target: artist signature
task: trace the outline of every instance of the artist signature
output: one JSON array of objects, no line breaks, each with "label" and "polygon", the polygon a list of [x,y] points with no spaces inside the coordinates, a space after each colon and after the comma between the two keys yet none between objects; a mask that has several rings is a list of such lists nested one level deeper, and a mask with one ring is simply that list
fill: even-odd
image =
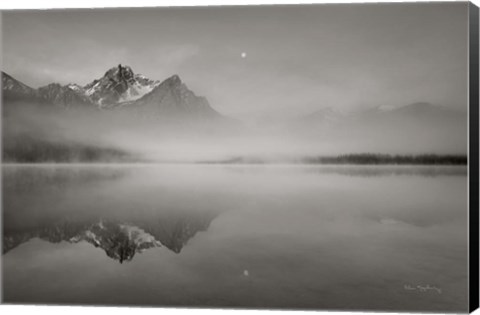
[{"label": "artist signature", "polygon": [[413,286],[415,285],[406,284],[405,286],[404,284],[404,289],[410,291],[417,291],[421,292],[434,291],[438,293],[439,294],[443,293],[442,292],[441,288],[434,286],[428,285],[430,284],[424,285],[419,285]]}]

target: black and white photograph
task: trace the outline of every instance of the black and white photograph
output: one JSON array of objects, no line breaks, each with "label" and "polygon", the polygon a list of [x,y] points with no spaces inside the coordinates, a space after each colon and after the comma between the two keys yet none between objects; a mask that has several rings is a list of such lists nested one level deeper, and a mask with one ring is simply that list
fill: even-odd
[{"label": "black and white photograph", "polygon": [[473,216],[469,212],[470,182],[476,174],[469,172],[474,151],[470,146],[472,79],[471,23],[477,18],[476,116],[478,112],[478,7],[468,2],[422,2],[414,3],[376,3],[51,9],[1,10],[2,249],[2,304],[125,306],[199,308],[391,312],[467,313],[471,310],[469,244]]}]

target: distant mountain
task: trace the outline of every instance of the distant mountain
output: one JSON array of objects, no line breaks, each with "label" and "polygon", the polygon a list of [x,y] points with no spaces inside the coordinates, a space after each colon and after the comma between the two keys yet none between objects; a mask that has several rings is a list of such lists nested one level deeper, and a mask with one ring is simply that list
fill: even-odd
[{"label": "distant mountain", "polygon": [[289,128],[303,137],[313,137],[325,147],[326,142],[330,151],[349,152],[414,153],[431,153],[454,154],[466,152],[467,142],[467,114],[461,111],[425,102],[420,102],[398,107],[385,107],[371,108],[356,112],[342,114],[328,108],[317,111],[303,117],[292,123]]},{"label": "distant mountain", "polygon": [[371,112],[375,112],[379,114],[384,114],[388,115],[395,114],[400,114],[413,116],[424,115],[440,115],[444,114],[449,115],[461,115],[465,113],[452,109],[448,107],[437,105],[431,103],[425,102],[417,102],[401,106],[392,108],[388,108],[384,109],[381,107],[373,108]]},{"label": "distant mountain", "polygon": [[213,109],[205,97],[196,96],[181,80],[178,75],[174,75],[162,82],[150,79],[140,74],[135,74],[130,67],[119,65],[110,69],[101,77],[84,86],[76,84],[61,85],[57,83],[52,83],[46,86],[34,89],[24,84],[2,71],[2,81],[3,101],[8,104],[12,101],[20,101],[54,105],[64,108],[86,107],[100,109],[126,109],[131,110],[142,115],[146,114],[154,118],[208,120],[226,118]]},{"label": "distant mountain", "polygon": [[385,125],[385,124],[391,128],[398,126],[398,127],[417,126],[424,130],[429,130],[437,128],[441,129],[447,127],[446,125],[456,124],[461,126],[465,122],[467,117],[466,113],[446,107],[424,102],[418,102],[390,109],[375,108],[354,114],[350,117],[353,121],[366,123],[376,125],[376,124]]},{"label": "distant mountain", "polygon": [[4,72],[2,72],[2,100],[4,104],[8,106],[11,103],[19,102],[39,104],[49,104],[68,108],[72,106],[83,105],[88,105],[93,106],[92,101],[80,91],[73,90],[67,86],[62,86],[57,83],[52,83],[46,86],[41,87],[37,89],[32,88],[15,79]]},{"label": "distant mountain", "polygon": [[65,108],[69,108],[75,106],[92,106],[93,104],[91,100],[83,93],[79,90],[71,88],[71,86],[62,86],[57,83],[53,83],[46,86],[38,88],[38,92],[39,96],[44,103],[60,106]]},{"label": "distant mountain", "polygon": [[379,108],[380,111],[386,113],[400,113],[408,115],[421,115],[439,113],[449,113],[453,112],[451,109],[425,102],[416,102],[408,105],[395,108],[388,110],[383,110],[383,111]]},{"label": "distant mountain", "polygon": [[303,124],[323,125],[324,126],[334,125],[336,123],[340,121],[344,118],[342,114],[329,107],[326,107],[304,116],[303,116],[298,119],[298,123]]},{"label": "distant mountain", "polygon": [[462,118],[466,118],[466,113],[455,110],[445,107],[424,102],[420,102],[394,108],[386,107],[381,107],[371,108],[364,110],[347,114],[340,113],[331,108],[324,108],[299,118],[297,122],[311,126],[334,125],[363,121],[371,123],[375,121],[399,120],[422,120],[420,121],[426,123],[430,120],[438,121],[443,118],[447,120]]},{"label": "distant mountain", "polygon": [[38,92],[34,89],[26,85],[15,79],[6,73],[2,72],[2,97],[4,101],[34,101],[39,100],[38,96]]},{"label": "distant mountain", "polygon": [[187,87],[180,79],[177,74],[167,79],[157,86],[150,92],[132,104],[129,108],[134,108],[150,115],[162,117],[170,117],[202,119],[207,120],[219,118],[222,116],[212,108],[206,98],[197,96],[191,91]]}]

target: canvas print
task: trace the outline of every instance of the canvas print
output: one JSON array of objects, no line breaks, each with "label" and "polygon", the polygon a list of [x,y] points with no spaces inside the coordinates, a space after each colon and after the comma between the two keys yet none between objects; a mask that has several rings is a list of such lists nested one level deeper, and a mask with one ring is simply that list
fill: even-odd
[{"label": "canvas print", "polygon": [[469,15],[475,7],[466,2],[449,3],[411,3],[288,5],[45,10],[12,10],[1,12],[2,56],[2,303],[136,306],[445,312],[467,312],[469,301],[468,193]]}]

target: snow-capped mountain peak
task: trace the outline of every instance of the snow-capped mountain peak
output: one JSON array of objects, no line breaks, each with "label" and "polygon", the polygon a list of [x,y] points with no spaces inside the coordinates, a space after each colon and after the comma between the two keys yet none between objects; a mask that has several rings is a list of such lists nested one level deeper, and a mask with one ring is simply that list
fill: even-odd
[{"label": "snow-capped mountain peak", "polygon": [[102,77],[82,86],[72,83],[65,85],[54,83],[35,89],[29,87],[2,72],[3,100],[34,102],[33,103],[54,105],[67,109],[79,106],[100,109],[116,109],[129,110],[137,117],[147,117],[151,119],[182,120],[189,121],[222,120],[223,116],[212,108],[205,97],[197,96],[183,83],[178,75],[174,75],[163,81],[152,80],[141,74],[136,73],[129,67],[120,64],[106,71]]},{"label": "snow-capped mountain peak", "polygon": [[73,83],[67,85],[67,87],[73,91],[81,93],[82,92],[84,92],[83,86],[82,88],[81,86],[77,84],[71,84]]},{"label": "snow-capped mountain peak", "polygon": [[134,73],[132,69],[128,66],[122,66],[121,64],[108,70],[104,75],[104,76],[91,82],[83,87],[86,95],[89,96],[92,101],[101,107],[115,105],[119,103],[134,101],[151,92],[160,82],[158,81],[149,79],[143,75]]}]

